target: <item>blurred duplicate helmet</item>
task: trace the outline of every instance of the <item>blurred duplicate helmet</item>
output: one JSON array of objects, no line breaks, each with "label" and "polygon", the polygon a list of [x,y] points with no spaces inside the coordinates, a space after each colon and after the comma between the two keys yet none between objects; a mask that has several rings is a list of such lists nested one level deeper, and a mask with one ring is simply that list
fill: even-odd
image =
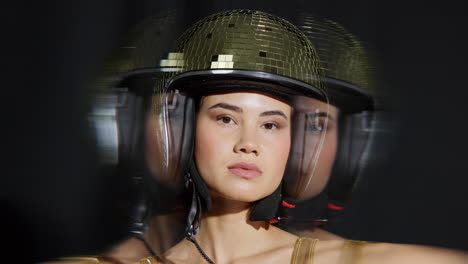
[{"label": "blurred duplicate helmet", "polygon": [[[143,136],[143,127],[146,102],[153,92],[151,79],[147,78],[135,79],[127,78],[128,73],[135,69],[154,68],[156,63],[166,55],[167,51],[183,30],[183,21],[181,12],[171,11],[159,13],[144,20],[123,36],[118,45],[114,48],[95,82],[98,94],[93,114],[99,121],[103,121],[100,115],[111,114],[108,119],[113,119],[113,125],[102,122],[93,122],[97,124],[101,124],[113,130],[97,130],[98,142],[101,148],[101,157],[105,163],[115,164],[120,163],[140,165],[141,153],[138,153],[144,143],[139,141]],[[152,73],[153,83],[158,77],[159,73]],[[109,138],[114,138],[110,142]],[[140,83],[145,81],[148,83]]]},{"label": "blurred duplicate helmet", "polygon": [[336,22],[308,13],[302,13],[296,17],[296,24],[315,45],[323,70],[323,81],[327,88],[329,103],[338,108],[340,112],[338,126],[338,143],[335,160],[330,177],[326,185],[309,193],[309,198],[314,198],[311,204],[315,202],[318,206],[329,200],[342,203],[348,199],[362,172],[366,159],[368,147],[372,130],[372,125],[376,108],[376,87],[372,65],[368,52],[357,38]]},{"label": "blurred duplicate helmet", "polygon": [[300,199],[314,175],[314,171],[323,141],[323,130],[326,125],[318,121],[320,116],[318,107],[312,104],[304,107],[307,101],[299,98],[314,98],[327,103],[327,93],[321,79],[322,73],[317,52],[308,38],[295,26],[283,19],[260,11],[242,10],[220,12],[202,19],[185,31],[178,40],[166,59],[161,60],[159,67],[135,69],[126,75],[127,80],[150,78],[157,71],[158,76],[153,83],[154,94],[152,104],[154,145],[156,173],[169,182],[179,183],[185,174],[189,176],[189,181],[193,181],[199,201],[209,210],[211,200],[208,188],[201,178],[193,161],[194,132],[197,103],[201,96],[232,92],[259,92],[289,103],[294,109],[291,151],[296,153],[295,158],[288,161],[288,167],[294,168],[294,173],[286,172],[283,178],[285,182],[284,189],[280,185],[275,192],[259,201],[255,202],[250,216],[251,220],[269,220],[275,216],[282,195],[296,199]]},{"label": "blurred duplicate helmet", "polygon": [[356,113],[375,109],[375,79],[369,55],[365,48],[359,40],[342,26],[336,22],[325,18],[305,13],[301,13],[298,17],[298,26],[304,33],[314,44],[318,53],[324,76],[324,81],[328,89],[329,103],[340,108],[340,110],[346,113]]},{"label": "blurred duplicate helmet", "polygon": [[[180,193],[180,187],[168,184],[154,176],[150,163],[146,162],[148,140],[151,136],[146,133],[152,124],[148,122],[152,99],[154,82],[162,75],[156,69],[150,74],[144,75],[134,78],[129,78],[130,72],[135,69],[154,69],[160,59],[164,58],[167,52],[184,29],[184,19],[181,11],[163,11],[147,18],[124,34],[110,54],[94,84],[97,89],[96,101],[89,117],[96,132],[96,138],[101,161],[104,165],[116,169],[112,171],[114,181],[119,177],[125,178],[126,190],[132,190],[131,197],[123,202],[126,208],[130,204],[130,221],[133,226],[131,231],[142,228],[143,218],[152,214],[162,214],[175,210],[175,203],[161,201],[175,201]],[[120,209],[125,207],[119,204]]]}]

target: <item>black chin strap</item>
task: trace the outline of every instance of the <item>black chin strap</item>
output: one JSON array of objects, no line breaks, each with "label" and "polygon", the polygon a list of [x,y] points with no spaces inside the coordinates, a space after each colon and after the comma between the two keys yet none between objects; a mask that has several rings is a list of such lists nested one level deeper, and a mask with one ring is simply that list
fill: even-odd
[{"label": "black chin strap", "polygon": [[200,197],[197,190],[190,173],[185,174],[186,188],[189,189],[191,185],[192,193],[192,199],[187,218],[186,227],[186,239],[192,242],[205,260],[211,264],[215,264],[206,254],[202,249],[196,240],[195,235],[199,232],[201,223],[201,217],[202,209]]}]

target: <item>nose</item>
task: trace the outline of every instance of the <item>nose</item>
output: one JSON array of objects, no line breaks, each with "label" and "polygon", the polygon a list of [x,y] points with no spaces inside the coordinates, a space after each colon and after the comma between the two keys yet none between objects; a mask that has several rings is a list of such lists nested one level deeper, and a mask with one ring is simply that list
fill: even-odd
[{"label": "nose", "polygon": [[259,147],[257,142],[255,132],[251,130],[253,129],[248,129],[244,128],[237,142],[234,147],[234,152],[236,153],[255,154],[255,156],[259,156]]}]

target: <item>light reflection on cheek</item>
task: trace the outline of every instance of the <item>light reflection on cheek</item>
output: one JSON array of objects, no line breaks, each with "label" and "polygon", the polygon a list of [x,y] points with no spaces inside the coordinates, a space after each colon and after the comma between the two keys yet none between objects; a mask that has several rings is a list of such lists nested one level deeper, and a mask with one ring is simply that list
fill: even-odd
[{"label": "light reflection on cheek", "polygon": [[249,190],[249,183],[245,181],[243,181],[239,183],[238,182],[237,189],[241,191],[245,191]]},{"label": "light reflection on cheek", "polygon": [[283,176],[287,161],[290,154],[291,141],[290,136],[291,138],[289,131],[269,142],[269,149],[270,155],[269,166],[274,170],[271,172],[275,174],[274,179],[280,180]]}]

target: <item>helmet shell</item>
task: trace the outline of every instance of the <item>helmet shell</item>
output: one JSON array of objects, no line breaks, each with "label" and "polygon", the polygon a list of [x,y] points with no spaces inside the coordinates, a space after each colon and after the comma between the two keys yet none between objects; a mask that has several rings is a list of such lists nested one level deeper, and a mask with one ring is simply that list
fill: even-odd
[{"label": "helmet shell", "polygon": [[[172,73],[168,74],[168,78],[187,72],[199,71],[201,75],[210,76],[215,76],[213,73],[239,76],[239,69],[245,73],[249,71],[258,73],[241,74],[240,78],[260,80],[279,83],[287,87],[292,86],[301,88],[308,87],[301,92],[312,90],[323,97],[325,90],[319,77],[322,73],[317,53],[310,41],[298,28],[285,20],[263,12],[247,10],[235,10],[221,12],[205,18],[201,20],[188,29],[178,40],[175,49],[168,55],[167,59],[161,60],[160,64],[161,68],[176,69]],[[158,89],[167,88],[167,83],[163,83]],[[196,73],[192,73],[189,78],[193,78]],[[218,70],[233,70],[231,71],[216,71]]]},{"label": "helmet shell", "polygon": [[375,108],[374,96],[376,88],[373,69],[368,53],[362,43],[352,34],[337,22],[318,16],[307,13],[301,13],[298,17],[297,25],[316,47],[322,68],[324,77],[323,80],[327,87],[330,103],[339,107],[341,111],[348,112],[359,112]]}]

